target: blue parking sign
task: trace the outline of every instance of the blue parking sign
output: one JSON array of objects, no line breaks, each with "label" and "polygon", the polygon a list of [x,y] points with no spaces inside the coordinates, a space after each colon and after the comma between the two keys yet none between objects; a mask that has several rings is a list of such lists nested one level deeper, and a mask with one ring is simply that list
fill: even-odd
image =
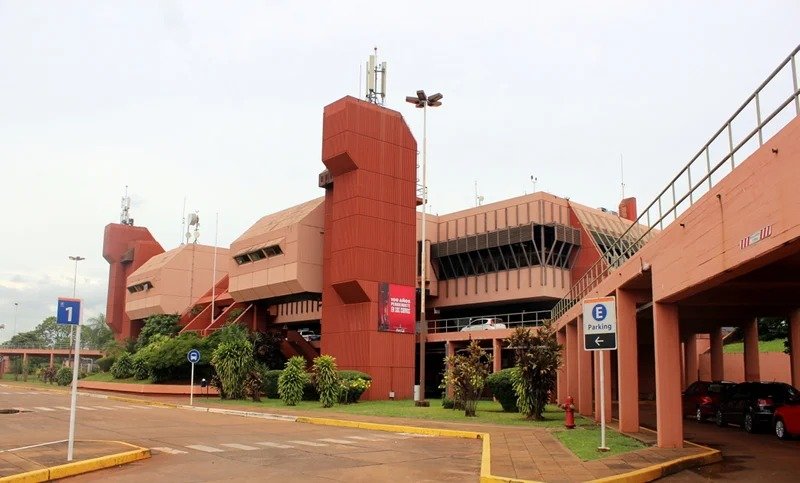
[{"label": "blue parking sign", "polygon": [[81,318],[81,299],[65,298],[58,298],[57,311],[57,324],[79,325]]}]

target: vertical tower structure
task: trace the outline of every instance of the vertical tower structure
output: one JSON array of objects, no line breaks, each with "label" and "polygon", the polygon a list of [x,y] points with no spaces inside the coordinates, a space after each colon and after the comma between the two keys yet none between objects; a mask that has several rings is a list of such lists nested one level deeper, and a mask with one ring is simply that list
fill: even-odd
[{"label": "vertical tower structure", "polygon": [[416,284],[416,166],[417,144],[400,113],[348,96],[324,107],[322,160],[326,167],[325,223],[322,307],[322,352],[335,356],[340,368],[365,371],[373,377],[372,388],[363,396],[368,399],[386,399],[392,392],[396,398],[411,398],[414,382],[415,336],[413,329],[404,333],[379,331],[379,285],[387,283],[406,287],[411,295],[411,315],[416,316],[414,295]]}]

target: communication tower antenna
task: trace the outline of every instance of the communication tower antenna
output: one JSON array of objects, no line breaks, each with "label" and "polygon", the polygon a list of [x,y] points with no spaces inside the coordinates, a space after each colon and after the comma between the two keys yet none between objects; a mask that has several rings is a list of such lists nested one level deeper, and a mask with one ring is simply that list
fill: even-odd
[{"label": "communication tower antenna", "polygon": [[621,152],[620,156],[620,160],[621,182],[621,189],[622,199],[625,199],[625,192],[624,173],[624,169],[623,156]]},{"label": "communication tower antenna", "polygon": [[[188,226],[186,234],[186,241],[187,245],[190,241],[190,238],[194,238],[192,241],[193,244],[196,244],[199,237],[199,220],[198,211],[193,212],[188,215]],[[194,227],[194,231],[192,233],[192,227]]]},{"label": "communication tower antenna", "polygon": [[128,187],[126,184],[125,189],[125,194],[121,200],[121,207],[120,224],[126,225],[133,226],[134,222],[129,213],[131,201],[128,195]]},{"label": "communication tower antenna", "polygon": [[367,101],[378,105],[384,105],[386,93],[386,89],[387,81],[386,77],[387,69],[387,62],[378,63],[377,47],[374,47],[374,54],[369,56],[366,67],[366,97]]},{"label": "communication tower antenna", "polygon": [[474,181],[475,199],[475,205],[476,207],[481,206],[482,202],[483,202],[484,198],[483,196],[478,194],[478,185],[477,180]]}]

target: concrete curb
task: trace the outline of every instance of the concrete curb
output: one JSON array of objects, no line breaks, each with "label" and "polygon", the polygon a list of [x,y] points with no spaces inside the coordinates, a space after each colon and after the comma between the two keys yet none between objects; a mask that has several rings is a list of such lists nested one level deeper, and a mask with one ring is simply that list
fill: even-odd
[{"label": "concrete curb", "polygon": [[74,476],[149,458],[151,454],[149,449],[140,447],[122,441],[108,441],[135,448],[125,452],[78,461],[4,477],[0,477],[0,483],[42,482]]},{"label": "concrete curb", "polygon": [[591,483],[604,483],[615,482],[636,483],[653,481],[668,475],[676,473],[685,469],[697,467],[719,462],[723,459],[721,451],[686,441],[683,443],[706,450],[702,454],[681,457],[676,459],[653,465],[626,473],[593,480]]}]

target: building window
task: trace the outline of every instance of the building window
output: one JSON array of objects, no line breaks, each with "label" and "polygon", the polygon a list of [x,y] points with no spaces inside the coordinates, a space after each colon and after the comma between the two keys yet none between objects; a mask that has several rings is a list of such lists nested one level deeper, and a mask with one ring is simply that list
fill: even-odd
[{"label": "building window", "polygon": [[131,293],[136,293],[144,291],[147,291],[153,288],[153,284],[149,281],[147,281],[127,287],[128,291]]}]

